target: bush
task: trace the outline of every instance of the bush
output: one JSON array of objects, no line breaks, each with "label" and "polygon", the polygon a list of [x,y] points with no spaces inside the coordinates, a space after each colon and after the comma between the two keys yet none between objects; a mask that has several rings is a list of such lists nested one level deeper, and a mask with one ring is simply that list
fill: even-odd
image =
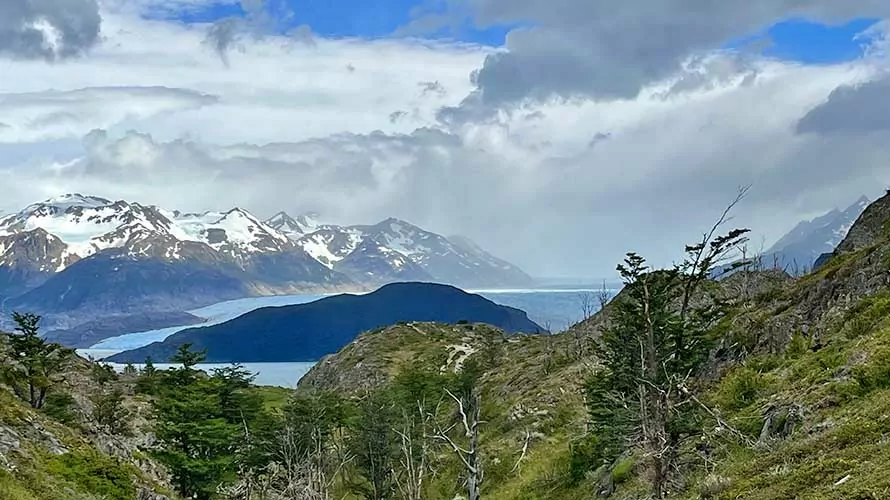
[{"label": "bush", "polygon": [[74,452],[54,457],[48,462],[48,471],[70,483],[82,492],[97,495],[109,500],[131,500],[136,497],[136,489],[131,478],[136,470],[112,458],[93,451],[87,452]]},{"label": "bush", "polygon": [[619,461],[612,470],[611,473],[612,480],[614,484],[619,484],[625,481],[631,474],[634,468],[635,464],[633,457],[629,457]]},{"label": "bush", "polygon": [[885,348],[874,352],[866,364],[855,366],[852,371],[852,375],[854,379],[859,385],[862,391],[867,392],[878,389],[886,388],[890,387],[890,349]]},{"label": "bush", "polygon": [[61,423],[68,424],[73,424],[78,420],[77,411],[77,404],[73,397],[69,393],[55,390],[48,392],[42,412],[51,418]]},{"label": "bush", "polygon": [[7,473],[4,470],[0,469],[0,499],[7,500],[38,500],[33,495],[22,487]]},{"label": "bush", "polygon": [[725,376],[719,385],[715,400],[723,408],[733,410],[739,410],[751,404],[766,392],[769,384],[764,375],[747,367],[743,366],[733,370]]},{"label": "bush", "polygon": [[572,443],[570,450],[571,455],[569,467],[569,476],[571,484],[575,485],[584,480],[589,472],[595,470],[603,464],[602,447],[596,435],[589,434]]},{"label": "bush", "polygon": [[124,405],[124,399],[121,389],[116,389],[109,391],[100,393],[92,397],[93,406],[92,415],[97,424],[104,427],[112,434],[128,434],[130,430],[130,412]]},{"label": "bush", "polygon": [[112,366],[101,362],[93,362],[91,368],[91,376],[93,380],[103,386],[111,382],[118,380],[118,375],[115,371]]}]

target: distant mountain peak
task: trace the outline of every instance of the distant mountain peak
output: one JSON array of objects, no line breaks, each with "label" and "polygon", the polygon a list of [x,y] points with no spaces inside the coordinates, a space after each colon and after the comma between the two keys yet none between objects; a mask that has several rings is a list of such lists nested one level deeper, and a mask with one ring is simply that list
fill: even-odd
[{"label": "distant mountain peak", "polygon": [[852,204],[844,210],[835,208],[820,216],[812,219],[799,222],[795,227],[776,242],[766,253],[769,258],[778,262],[784,267],[790,265],[798,267],[802,271],[812,266],[821,255],[833,252],[837,246],[841,243],[855,222],[871,202],[866,196],[861,196]]},{"label": "distant mountain peak", "polygon": [[112,201],[101,197],[90,195],[85,195],[78,193],[69,193],[50,198],[41,202],[41,204],[52,205],[70,204],[73,205],[100,206],[112,204]]},{"label": "distant mountain peak", "polygon": [[301,236],[309,234],[321,228],[320,215],[316,212],[309,212],[301,214],[295,217],[290,216],[287,212],[281,211],[264,221],[265,224],[288,236],[293,240],[299,239]]}]

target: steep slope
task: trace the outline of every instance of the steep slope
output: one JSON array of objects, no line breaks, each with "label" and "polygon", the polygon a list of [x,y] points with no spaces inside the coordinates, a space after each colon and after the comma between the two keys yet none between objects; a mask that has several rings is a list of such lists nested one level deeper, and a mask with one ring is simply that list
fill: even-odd
[{"label": "steep slope", "polygon": [[[130,396],[132,389],[126,382],[114,382],[125,392],[127,406],[136,416],[136,432],[129,436],[111,434],[90,420],[92,403],[89,397],[101,389],[90,375],[91,365],[75,355],[63,369],[63,380],[52,389],[53,396],[66,395],[71,397],[70,406],[55,405],[55,410],[35,410],[17,398],[0,383],[0,500],[168,500],[169,484],[164,470],[138,449],[151,439],[138,428],[149,413],[146,404]],[[5,363],[6,341],[0,337],[0,364]]]},{"label": "steep slope", "polygon": [[[756,499],[882,499],[890,497],[890,450],[885,443],[890,431],[890,200],[890,194],[868,206],[829,261],[817,271],[797,280],[777,271],[744,271],[709,285],[731,308],[731,313],[711,332],[715,341],[708,365],[695,384],[701,387],[700,400],[707,408],[679,452],[683,460],[671,473],[669,498]],[[324,358],[300,383],[301,391],[328,390],[358,395],[383,385],[408,368],[453,369],[457,358],[477,355],[485,368],[481,381],[483,402],[482,453],[488,470],[482,496],[501,499],[586,499],[596,496],[626,500],[647,498],[647,460],[631,445],[617,462],[577,473],[579,465],[572,452],[585,430],[582,384],[598,365],[590,347],[610,322],[611,305],[590,319],[559,335],[507,337],[493,330],[475,331],[480,327],[418,324],[400,325],[362,335],[335,355]],[[432,486],[428,499],[451,498],[456,491]],[[521,471],[512,466],[523,456]]]},{"label": "steep slope", "polygon": [[61,240],[39,228],[29,232],[9,234],[0,237],[0,297],[12,297],[41,284],[59,269],[63,268],[76,261],[77,257],[66,253],[66,246]]},{"label": "steep slope", "polygon": [[261,308],[219,325],[185,330],[175,334],[165,340],[142,348],[117,354],[108,359],[114,362],[141,362],[150,356],[155,362],[169,359],[180,345],[191,342],[198,349],[206,348],[208,362],[261,362],[314,361],[347,345],[361,332],[405,321],[437,321],[453,323],[463,320],[491,324],[513,332],[531,332],[544,331],[519,310],[498,305],[478,295],[469,294],[450,286],[426,283],[398,283],[385,286],[367,295],[340,295],[301,305]]}]

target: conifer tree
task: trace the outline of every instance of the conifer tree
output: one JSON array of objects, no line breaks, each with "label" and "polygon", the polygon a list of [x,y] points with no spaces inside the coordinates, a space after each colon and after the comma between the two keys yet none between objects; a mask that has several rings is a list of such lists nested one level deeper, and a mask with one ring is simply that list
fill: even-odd
[{"label": "conifer tree", "polygon": [[623,293],[612,302],[609,325],[603,333],[596,351],[603,368],[587,384],[587,400],[590,428],[597,449],[595,466],[615,460],[623,450],[633,446],[641,447],[648,463],[653,497],[662,498],[682,440],[693,430],[699,404],[694,394],[694,380],[707,357],[710,347],[709,331],[726,312],[725,302],[712,293],[708,283],[716,266],[746,240],[747,229],[735,229],[720,237],[715,234],[725,221],[729,210],[744,196],[744,189],[701,242],[686,247],[687,257],[682,263],[666,270],[652,270],[638,254],[630,253],[617,268],[625,284]]},{"label": "conifer tree", "polygon": [[8,334],[9,350],[9,359],[0,370],[4,381],[11,387],[16,395],[30,404],[32,408],[40,409],[44,406],[48,391],[57,382],[65,363],[74,352],[55,343],[47,342],[39,336],[39,323],[42,317],[29,313],[13,313],[13,319],[16,324],[16,333]]}]

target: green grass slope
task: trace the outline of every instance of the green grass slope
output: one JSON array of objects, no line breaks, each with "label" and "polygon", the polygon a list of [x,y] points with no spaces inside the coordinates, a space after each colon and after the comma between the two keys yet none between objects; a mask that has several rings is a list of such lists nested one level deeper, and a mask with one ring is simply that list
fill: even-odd
[{"label": "green grass slope", "polygon": [[[797,281],[778,271],[741,272],[713,285],[731,304],[732,312],[711,332],[715,343],[709,364],[700,379],[702,401],[713,413],[681,450],[680,468],[672,474],[669,498],[760,499],[890,499],[890,343],[890,198],[886,197],[867,210],[860,222],[874,227],[853,229],[851,238],[824,267]],[[645,461],[633,447],[608,470],[589,471],[580,478],[572,464],[572,446],[585,430],[586,416],[581,386],[598,364],[590,348],[609,321],[609,308],[561,335],[508,337],[485,325],[403,324],[365,334],[336,354],[323,360],[301,382],[302,391],[312,387],[357,393],[385,384],[401,371],[418,364],[428,369],[453,370],[465,355],[478,356],[486,370],[481,380],[483,403],[482,453],[487,469],[482,496],[497,499],[595,499],[605,483],[607,496],[619,499],[647,498]],[[456,465],[442,473],[444,487],[430,489],[429,499],[452,498],[460,492]]]}]

